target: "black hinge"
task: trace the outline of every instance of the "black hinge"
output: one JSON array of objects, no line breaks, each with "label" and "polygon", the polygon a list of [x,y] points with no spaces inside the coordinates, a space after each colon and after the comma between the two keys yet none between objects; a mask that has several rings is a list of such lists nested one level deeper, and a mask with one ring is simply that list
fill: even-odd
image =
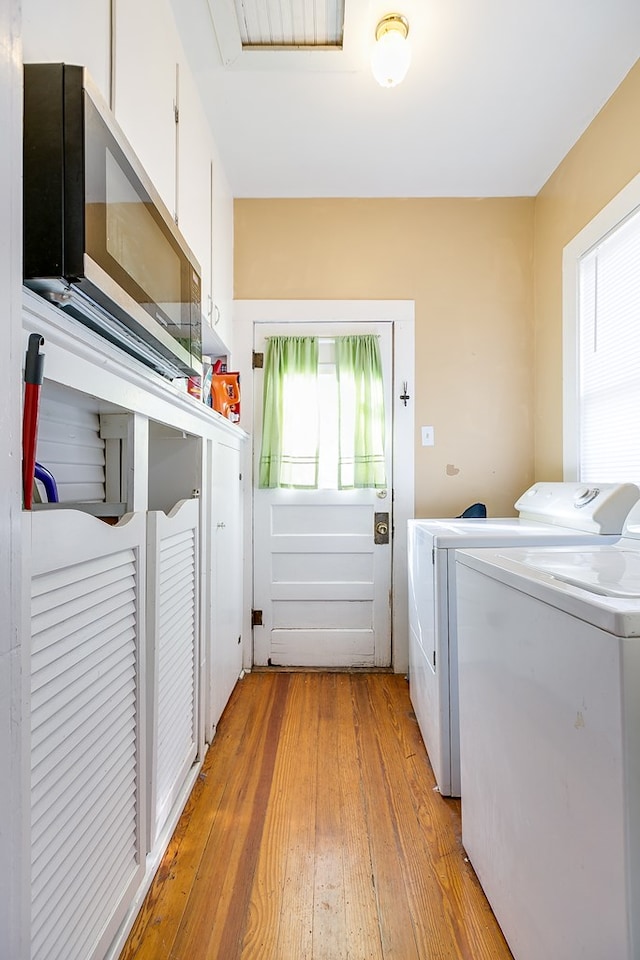
[{"label": "black hinge", "polygon": [[432,564],[435,565],[435,548],[432,548]]},{"label": "black hinge", "polygon": [[434,648],[433,655],[433,666],[435,670],[436,664],[436,652]]},{"label": "black hinge", "polygon": [[262,369],[264,364],[264,354],[260,352],[253,351],[252,358],[252,369]]},{"label": "black hinge", "polygon": [[251,614],[251,623],[252,627],[259,626],[263,625],[263,611],[256,609],[252,609]]}]

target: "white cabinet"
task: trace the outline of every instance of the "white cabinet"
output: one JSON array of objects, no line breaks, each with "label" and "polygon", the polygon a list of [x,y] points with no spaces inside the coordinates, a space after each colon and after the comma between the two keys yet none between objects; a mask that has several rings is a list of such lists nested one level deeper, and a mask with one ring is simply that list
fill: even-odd
[{"label": "white cabinet", "polygon": [[177,209],[179,228],[198,259],[202,274],[203,349],[204,354],[228,354],[232,346],[231,313],[233,294],[233,201],[196,85],[187,64],[180,63],[179,96]]},{"label": "white cabinet", "polygon": [[[44,337],[43,433],[38,455],[66,479],[61,485],[75,505],[43,505],[23,515],[24,574],[27,671],[31,678],[31,827],[32,873],[20,884],[32,914],[32,960],[100,960],[121,945],[169,840],[202,761],[205,745],[242,669],[242,600],[240,460],[247,434],[32,293],[23,292],[24,337],[33,332]],[[88,458],[92,463],[90,485],[71,482]],[[203,714],[213,690],[208,731]],[[116,525],[117,506],[129,511]],[[95,500],[83,504],[77,488]]]},{"label": "white cabinet", "polygon": [[[5,544],[0,591],[5,618],[0,628],[0,752],[7,777],[0,791],[0,858],[7,867],[0,876],[0,957],[93,960],[117,954],[155,872],[203,755],[205,706],[213,684],[212,730],[242,668],[239,461],[246,435],[31,293],[20,293],[19,195],[21,91],[18,2],[0,0],[1,115],[8,142],[1,155],[0,238],[7,347],[0,360],[6,431],[2,435]],[[155,187],[201,263],[204,314],[219,320],[211,353],[227,353],[231,345],[233,202],[175,27],[169,0],[22,1],[24,59],[86,65]],[[31,331],[44,335],[45,372],[38,457],[55,468],[65,505],[20,515],[20,485],[21,305],[24,342]],[[87,499],[95,501],[86,514],[67,507]]]},{"label": "white cabinet", "polygon": [[115,73],[114,114],[146,172],[172,215],[176,214],[176,126],[174,110],[177,98],[177,69],[180,48],[171,11],[166,0],[115,0]]},{"label": "white cabinet", "polygon": [[212,316],[213,327],[203,335],[203,340],[206,346],[208,333],[224,343],[229,353],[233,352],[232,310],[233,296],[233,198],[218,154],[214,151],[212,162],[212,228],[211,277],[214,306]]},{"label": "white cabinet", "polygon": [[177,208],[179,229],[198,260],[201,270],[202,310],[204,321],[210,323],[213,309],[211,278],[212,224],[212,173],[211,168],[212,138],[196,88],[190,72],[185,64],[181,64],[179,79],[178,168],[178,189]]},{"label": "white cabinet", "polygon": [[211,532],[212,536],[210,621],[204,637],[208,639],[208,696],[206,733],[208,740],[212,737],[219,719],[242,670],[242,612],[243,608],[242,559],[242,511],[241,442],[232,436],[214,440],[212,455],[211,512]]},{"label": "white cabinet", "polygon": [[22,0],[22,33],[24,62],[62,62],[86,66],[106,102],[110,101],[111,67],[111,7],[110,0],[59,0],[52,4],[49,0]]}]

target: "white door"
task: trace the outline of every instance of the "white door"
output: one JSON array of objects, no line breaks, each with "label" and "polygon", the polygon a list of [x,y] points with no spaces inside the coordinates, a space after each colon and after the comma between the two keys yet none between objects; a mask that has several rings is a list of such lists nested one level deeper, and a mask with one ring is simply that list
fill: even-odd
[{"label": "white door", "polygon": [[[254,370],[254,612],[254,664],[259,665],[338,667],[388,666],[391,661],[391,580],[392,500],[391,455],[392,323],[353,324],[328,322],[296,324],[255,324],[254,350],[264,352],[267,336],[319,336],[320,382],[329,382],[334,376],[332,341],[333,336],[369,333],[378,334],[383,369],[386,419],[386,466],[387,488],[340,491],[321,482],[318,490],[258,489],[257,483],[262,423],[262,370]],[[387,543],[374,543],[374,527],[377,521],[384,540],[384,524],[388,531]],[[324,436],[321,426],[321,443],[332,443],[331,435]],[[333,419],[322,417],[324,428]]]}]

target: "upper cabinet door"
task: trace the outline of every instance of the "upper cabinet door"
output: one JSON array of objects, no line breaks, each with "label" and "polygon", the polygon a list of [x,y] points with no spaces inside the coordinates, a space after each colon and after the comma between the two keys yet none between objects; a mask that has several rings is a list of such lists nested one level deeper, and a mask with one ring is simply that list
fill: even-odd
[{"label": "upper cabinet door", "polygon": [[202,311],[207,321],[211,323],[212,306],[211,264],[212,225],[211,218],[212,196],[212,172],[211,159],[213,148],[211,132],[190,70],[186,64],[182,63],[179,70],[178,177],[177,211],[179,228],[197,258],[201,269]]},{"label": "upper cabinet door", "polygon": [[177,79],[180,48],[172,15],[167,0],[138,0],[134,3],[123,0],[115,0],[115,75],[114,108],[115,116],[148,175],[172,215],[176,214],[176,133]]},{"label": "upper cabinet door", "polygon": [[110,86],[111,16],[109,0],[92,0],[91,4],[83,0],[60,0],[54,4],[49,0],[22,0],[22,26],[23,58],[25,62],[61,62],[86,66],[104,98],[108,103],[110,98]]}]

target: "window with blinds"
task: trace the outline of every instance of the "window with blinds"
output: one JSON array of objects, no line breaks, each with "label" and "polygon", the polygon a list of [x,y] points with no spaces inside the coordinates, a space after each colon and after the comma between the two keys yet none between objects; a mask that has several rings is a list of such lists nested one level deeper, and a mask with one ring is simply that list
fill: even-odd
[{"label": "window with blinds", "polygon": [[640,481],[640,207],[633,212],[588,250],[578,261],[578,299],[577,322],[578,350],[577,406],[578,432],[578,475],[580,480],[603,482]]}]

